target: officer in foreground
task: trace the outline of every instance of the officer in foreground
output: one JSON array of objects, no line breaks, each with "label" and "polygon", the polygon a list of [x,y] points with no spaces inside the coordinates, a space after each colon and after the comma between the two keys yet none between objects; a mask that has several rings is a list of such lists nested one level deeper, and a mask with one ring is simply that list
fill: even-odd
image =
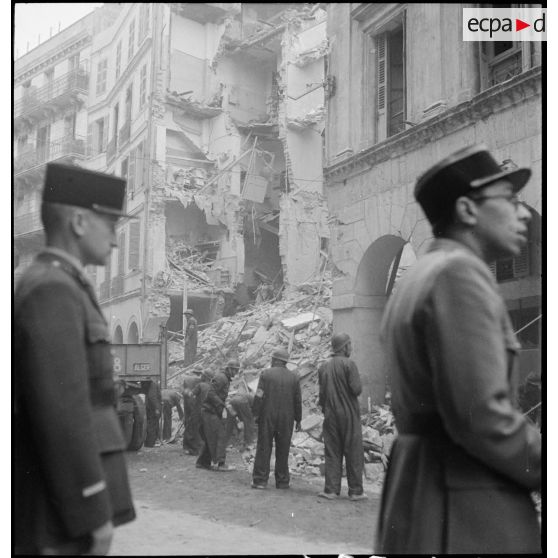
[{"label": "officer in foreground", "polygon": [[275,441],[275,485],[277,489],[288,489],[290,481],[288,462],[290,445],[293,432],[293,427],[296,423],[296,431],[300,431],[302,407],[300,385],[298,375],[286,367],[289,357],[287,351],[280,349],[272,353],[271,368],[263,370],[260,376],[252,409],[258,428],[257,446],[253,471],[252,489],[266,489],[270,471],[270,461],[273,444]]},{"label": "officer in foreground", "polygon": [[46,245],[22,276],[16,288],[14,310],[15,370],[14,377],[14,524],[15,554],[106,554],[110,547],[114,526],[131,521],[135,517],[124,458],[125,445],[115,408],[115,393],[112,361],[107,324],[98,304],[93,287],[85,273],[85,265],[104,266],[116,242],[115,228],[125,201],[125,180],[75,167],[48,164],[41,208],[41,216],[46,236]]},{"label": "officer in foreground", "polygon": [[352,350],[351,339],[346,333],[338,333],[331,338],[332,354],[330,359],[318,368],[319,383],[319,404],[324,414],[323,430],[325,461],[325,484],[324,491],[319,493],[319,497],[332,500],[340,496],[343,458],[345,458],[349,500],[359,501],[368,499],[363,490],[364,451],[362,441],[362,430],[358,397],[361,393],[362,386],[358,369],[355,363],[349,358]]},{"label": "officer in foreground", "polygon": [[530,177],[530,169],[501,170],[484,145],[477,145],[454,153],[426,172],[416,183],[415,196],[431,224],[436,238],[427,253],[402,277],[386,308],[383,329],[397,432],[384,485],[375,552],[390,554],[509,554],[541,552],[540,533],[530,491],[539,488],[541,480],[541,434],[512,404],[511,395],[514,391],[514,368],[519,347],[503,300],[488,264],[500,257],[518,256],[526,243],[530,213],[517,196]]}]

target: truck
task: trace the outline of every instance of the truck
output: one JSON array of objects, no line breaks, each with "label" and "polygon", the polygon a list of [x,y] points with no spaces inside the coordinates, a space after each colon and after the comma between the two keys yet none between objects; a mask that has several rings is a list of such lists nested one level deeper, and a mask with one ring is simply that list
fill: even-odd
[{"label": "truck", "polygon": [[163,341],[158,343],[128,344],[113,344],[111,347],[113,351],[113,370],[118,391],[117,406],[117,411],[128,451],[137,451],[143,446],[146,437],[147,427],[145,396],[151,382],[158,382],[161,388],[166,387],[166,382],[168,362],[166,336],[162,336]]}]

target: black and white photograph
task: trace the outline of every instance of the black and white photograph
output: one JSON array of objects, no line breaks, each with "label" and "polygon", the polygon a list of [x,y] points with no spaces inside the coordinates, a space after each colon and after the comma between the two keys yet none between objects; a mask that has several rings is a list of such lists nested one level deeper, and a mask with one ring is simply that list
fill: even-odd
[{"label": "black and white photograph", "polygon": [[12,3],[12,358],[11,553],[17,555],[203,556],[220,555],[379,556],[402,555],[532,555],[546,552],[546,162],[546,4],[382,3]]}]

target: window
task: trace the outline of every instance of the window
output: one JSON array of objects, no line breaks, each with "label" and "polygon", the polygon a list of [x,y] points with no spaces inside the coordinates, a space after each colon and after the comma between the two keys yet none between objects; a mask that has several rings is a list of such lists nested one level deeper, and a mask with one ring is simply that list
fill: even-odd
[{"label": "window", "polygon": [[106,152],[107,147],[108,127],[108,116],[98,119],[89,127],[88,134],[88,151],[90,156],[95,156],[103,152]]},{"label": "window", "polygon": [[377,104],[377,140],[381,141],[405,129],[406,107],[405,74],[405,54],[404,25],[400,24],[392,30],[383,32],[375,37],[376,62]]},{"label": "window", "polygon": [[121,65],[122,49],[122,45],[121,41],[118,42],[116,53],[116,79],[118,79],[120,75],[121,71]]},{"label": "window", "polygon": [[107,69],[107,59],[103,59],[98,63],[97,70],[97,75],[96,94],[97,96],[105,93],[106,89]]},{"label": "window", "polygon": [[127,157],[122,161],[121,166],[121,172],[120,177],[127,180],[128,176],[128,157]]},{"label": "window", "polygon": [[135,187],[138,191],[143,187],[145,182],[144,177],[144,173],[146,167],[144,163],[144,143],[143,141],[138,144],[136,151],[136,174]]},{"label": "window", "polygon": [[135,149],[130,153],[129,162],[128,176],[127,191],[129,195],[133,198],[135,188],[136,170],[136,155],[137,151]]},{"label": "window", "polygon": [[80,54],[79,52],[74,55],[69,57],[68,62],[68,68],[69,72],[74,72],[78,70],[80,62]]},{"label": "window", "polygon": [[147,64],[144,64],[141,69],[140,74],[140,89],[139,104],[140,108],[144,106],[146,102],[147,78]]},{"label": "window", "polygon": [[140,254],[140,220],[135,220],[130,222],[129,229],[129,246],[128,267],[130,271],[139,270]]},{"label": "window", "polygon": [[119,276],[123,276],[125,272],[125,244],[126,246],[125,239],[126,235],[124,230],[119,234],[118,243],[118,262],[117,273]]},{"label": "window", "polygon": [[68,115],[64,117],[64,137],[67,139],[76,137],[75,136],[76,114],[77,113],[73,113]]},{"label": "window", "polygon": [[[505,41],[484,41],[478,43],[480,63],[480,72],[481,90],[485,89],[504,82],[541,63],[541,48],[540,43]],[[519,4],[487,4],[482,7],[505,8],[518,8]]]},{"label": "window", "polygon": [[128,47],[128,63],[132,58],[134,53],[135,33],[135,19],[133,19],[130,24],[129,28]]}]

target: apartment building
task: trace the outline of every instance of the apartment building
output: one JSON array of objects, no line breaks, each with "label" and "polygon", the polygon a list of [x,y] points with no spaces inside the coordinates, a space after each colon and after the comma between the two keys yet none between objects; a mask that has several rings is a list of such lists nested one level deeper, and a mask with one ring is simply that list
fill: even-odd
[{"label": "apartment building", "polygon": [[365,384],[363,403],[383,401],[386,388],[386,373],[379,335],[381,316],[398,273],[421,253],[432,232],[412,194],[417,176],[446,155],[462,147],[483,141],[503,164],[532,167],[533,176],[521,194],[532,212],[529,243],[520,256],[496,261],[492,266],[523,348],[520,355],[522,377],[540,369],[541,262],[542,160],[541,63],[541,43],[513,42],[464,43],[461,38],[461,11],[465,4],[415,4],[349,3],[328,5],[327,34],[331,47],[327,73],[337,80],[336,93],[327,100],[325,187],[332,225],[331,256],[342,275],[334,281],[332,303],[336,330],[346,331],[354,338],[354,355]]},{"label": "apartment building", "polygon": [[[43,242],[38,213],[42,166],[54,158],[121,176],[128,180],[127,212],[138,218],[119,225],[117,246],[107,267],[90,269],[115,342],[133,343],[157,340],[161,324],[171,331],[182,331],[183,310],[192,307],[200,324],[207,323],[254,299],[257,286],[271,282],[276,290],[316,278],[323,268],[329,234],[322,176],[323,154],[324,102],[333,85],[324,79],[327,50],[325,4],[243,4],[235,3],[187,4],[137,4],[105,5],[16,61],[16,148],[15,190],[23,192],[16,200],[16,276]],[[58,104],[58,112],[43,108],[18,114],[18,102],[27,107],[29,75],[33,75],[31,86],[46,87],[45,71],[37,66],[36,74],[30,74],[33,61],[56,55],[71,37],[84,42],[79,59],[86,74]],[[52,154],[21,172],[17,164],[26,153],[42,153],[46,125],[51,127],[50,141],[71,135],[72,142],[64,141],[63,158]],[[71,107],[75,107],[74,124],[63,127]],[[24,138],[28,126],[33,126],[33,139]],[[70,72],[70,57],[64,63]]]}]

